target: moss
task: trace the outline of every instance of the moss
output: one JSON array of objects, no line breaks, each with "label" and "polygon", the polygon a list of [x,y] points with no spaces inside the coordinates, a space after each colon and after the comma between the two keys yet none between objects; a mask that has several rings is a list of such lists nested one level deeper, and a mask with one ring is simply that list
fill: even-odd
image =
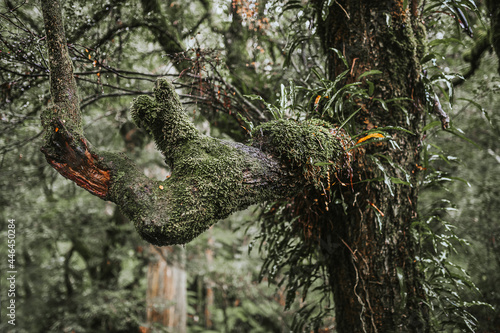
[{"label": "moss", "polygon": [[337,171],[334,169],[341,163],[345,150],[337,139],[333,136],[334,130],[334,126],[327,122],[317,119],[312,119],[301,123],[291,120],[278,120],[273,122],[269,122],[257,127],[251,132],[254,139],[253,145],[261,147],[264,150],[276,156],[286,163],[292,168],[298,170],[301,174],[300,176],[304,177],[310,181],[317,187],[321,187],[324,180],[329,178],[329,173]]},{"label": "moss", "polygon": [[416,60],[420,61],[423,57],[429,53],[428,48],[428,43],[426,43],[427,39],[427,33],[425,25],[421,22],[418,22],[418,23],[415,29],[415,36],[417,48]]},{"label": "moss", "polygon": [[166,79],[159,79],[154,89],[154,98],[146,96],[141,96],[134,101],[131,111],[132,117],[137,126],[144,129],[153,136],[158,148],[164,155],[168,164],[179,154],[179,150],[187,141],[195,139],[200,136],[194,125],[189,119],[187,115],[183,109],[178,96],[171,82]]},{"label": "moss", "polygon": [[[132,110],[132,116],[137,125],[152,134],[158,147],[165,156],[172,169],[172,178],[162,182],[151,182],[134,173],[134,178],[140,179],[143,188],[138,188],[135,183],[126,181],[116,188],[127,190],[114,193],[117,201],[128,202],[133,195],[135,201],[132,207],[123,208],[132,219],[139,233],[147,240],[158,245],[186,243],[208,228],[218,220],[254,202],[256,195],[265,196],[267,193],[248,195],[243,187],[243,170],[251,170],[255,173],[262,166],[229,143],[202,135],[198,132],[185,113],[173,86],[167,79],[159,79],[154,90],[155,98],[141,96],[135,100]],[[142,196],[149,198],[140,204]],[[121,183],[121,178],[118,174],[116,181]]]},{"label": "moss", "polygon": [[57,127],[56,123],[60,120],[64,125],[66,131],[70,133],[76,139],[83,137],[82,129],[79,123],[75,123],[65,108],[55,104],[49,104],[46,109],[43,110],[41,114],[41,122],[45,132],[44,140],[46,149],[47,147],[49,150],[53,141],[53,135]]},{"label": "moss", "polygon": [[50,74],[50,89],[52,102],[60,106],[63,113],[58,113],[57,117],[66,120],[70,120],[76,130],[82,134],[82,128],[80,111],[79,106],[79,100],[76,83],[73,73],[73,65],[68,52],[60,6],[58,1],[43,1],[41,5],[43,16],[46,35]]},{"label": "moss", "polygon": [[219,220],[254,203],[266,200],[277,195],[270,189],[259,191],[250,189],[244,185],[244,171],[254,174],[265,174],[265,170],[259,162],[231,143],[204,136],[200,136],[179,148],[179,158],[173,162],[172,176],[168,179],[160,182],[149,179],[136,169],[128,158],[121,154],[103,153],[104,160],[108,161],[104,167],[114,170],[110,198],[120,206],[123,213],[129,217],[142,237],[151,243],[158,245],[184,244],[190,241]]},{"label": "moss", "polygon": [[249,193],[243,184],[243,170],[257,170],[261,165],[249,158],[241,151],[222,141],[208,137],[202,137],[181,150],[181,158],[175,161],[171,178],[164,182],[164,188],[168,187],[172,193],[172,204],[174,208],[170,215],[173,222],[163,226],[162,233],[168,233],[185,243],[198,235],[220,219],[255,202],[256,196],[263,198],[270,197],[271,192]]},{"label": "moss", "polygon": [[[298,184],[305,184],[304,179],[320,187],[342,158],[344,149],[332,133],[332,125],[320,120],[311,120],[301,123],[288,120],[281,120],[264,124],[253,131],[254,139],[252,147],[208,137],[197,132],[185,113],[171,83],[162,78],[157,82],[154,98],[141,96],[134,103],[132,114],[135,122],[153,135],[158,147],[164,154],[172,170],[172,177],[162,182],[149,180],[124,157],[117,155],[107,157],[115,161],[108,166],[114,169],[112,200],[119,204],[126,215],[132,220],[141,237],[156,245],[186,244],[219,220],[252,204],[296,193],[299,189]],[[261,146],[268,156],[256,148]],[[327,165],[314,165],[320,161]],[[284,162],[281,166],[277,160]]]}]

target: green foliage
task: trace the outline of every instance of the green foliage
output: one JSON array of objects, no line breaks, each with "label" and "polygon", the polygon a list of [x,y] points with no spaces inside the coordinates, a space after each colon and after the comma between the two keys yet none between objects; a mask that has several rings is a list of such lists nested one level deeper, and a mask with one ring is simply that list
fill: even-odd
[{"label": "green foliage", "polygon": [[[258,271],[262,265],[262,261],[255,251],[250,254],[248,249],[254,244],[250,235],[258,233],[258,226],[254,222],[259,212],[256,206],[247,211],[237,213],[223,221],[219,222],[218,228],[214,228],[193,241],[187,249],[189,261],[188,269],[190,273],[188,279],[190,294],[189,300],[190,308],[189,331],[196,332],[288,332],[298,306],[292,307],[291,311],[283,311],[282,301],[284,288],[270,288],[267,282],[258,283]],[[210,329],[205,326],[207,299],[203,297],[209,287],[213,293],[214,303],[208,308],[212,325]],[[210,260],[202,254],[213,253],[213,259]]]},{"label": "green foliage", "polygon": [[261,229],[255,241],[259,243],[259,251],[265,255],[260,275],[262,281],[265,277],[269,282],[286,288],[286,298],[285,309],[290,309],[298,296],[303,304],[297,313],[291,326],[292,330],[315,329],[322,327],[324,318],[329,314],[333,306],[331,289],[326,280],[326,275],[324,258],[321,254],[321,248],[301,237],[302,233],[295,220],[291,220],[289,214],[286,210],[286,202],[281,202],[265,208],[261,221]]},{"label": "green foliage", "polygon": [[[463,12],[474,13],[467,21],[468,29],[463,28],[468,32],[482,28],[482,22],[476,19],[481,16],[480,10],[470,1],[431,2],[425,14],[434,20],[430,24],[439,32],[446,32],[440,38],[429,44],[431,52],[424,58],[426,75],[424,79],[428,100],[428,105],[433,106],[433,99],[440,99],[451,119],[450,128],[445,131],[437,131],[443,120],[430,121],[422,130],[427,133],[427,143],[423,148],[421,169],[423,173],[421,183],[420,218],[414,222],[415,233],[422,245],[420,265],[434,323],[435,331],[451,331],[458,329],[462,331],[480,332],[494,330],[492,324],[493,305],[499,304],[494,299],[482,296],[487,294],[475,268],[471,269],[471,262],[475,262],[488,260],[486,256],[474,259],[467,259],[474,253],[480,253],[484,248],[484,243],[480,245],[470,241],[477,238],[475,228],[470,219],[464,219],[462,216],[490,210],[492,203],[483,206],[488,201],[476,200],[474,205],[467,204],[467,199],[472,192],[478,191],[482,193],[488,192],[487,186],[478,179],[485,173],[481,171],[471,172],[476,167],[474,160],[484,160],[473,155],[484,155],[483,148],[497,143],[497,138],[489,141],[487,145],[477,140],[478,136],[473,134],[481,127],[496,138],[495,123],[486,111],[491,102],[483,98],[494,86],[495,78],[492,83],[484,84],[480,74],[464,85],[480,85],[480,89],[454,89],[464,78],[459,74],[454,74],[452,69],[462,66],[460,59],[444,55],[454,52],[462,51],[465,47],[473,47],[470,40],[462,40],[459,29],[454,33],[446,29],[446,20],[436,20],[436,13],[442,10],[453,14],[453,18],[459,21],[460,17],[457,7]],[[430,118],[435,117],[433,109],[429,108]],[[487,279],[496,279],[495,274],[491,272]],[[461,156],[460,160],[448,152]],[[488,219],[482,219],[484,228]],[[453,136],[445,136],[447,131]],[[480,267],[489,267],[488,263]],[[483,67],[491,68],[491,64]]]}]

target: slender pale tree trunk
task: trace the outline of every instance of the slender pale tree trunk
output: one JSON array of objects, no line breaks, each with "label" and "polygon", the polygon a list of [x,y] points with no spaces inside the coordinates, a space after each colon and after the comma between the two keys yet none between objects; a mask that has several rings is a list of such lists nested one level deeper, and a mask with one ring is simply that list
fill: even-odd
[{"label": "slender pale tree trunk", "polygon": [[[204,313],[205,321],[205,328],[209,329],[213,328],[212,315],[213,308],[214,304],[214,283],[210,277],[205,277],[204,282],[205,290],[206,292],[204,308],[205,307]],[[207,266],[207,271],[212,271],[214,263],[214,241],[212,229],[209,230],[210,235],[205,253],[206,262]]]},{"label": "slender pale tree trunk", "polygon": [[154,332],[153,326],[157,323],[175,332],[183,333],[187,331],[187,287],[186,283],[187,279],[185,268],[183,264],[185,263],[185,250],[179,246],[169,247],[157,247],[150,245],[150,252],[154,257],[148,266],[147,312],[147,320],[150,332]]}]

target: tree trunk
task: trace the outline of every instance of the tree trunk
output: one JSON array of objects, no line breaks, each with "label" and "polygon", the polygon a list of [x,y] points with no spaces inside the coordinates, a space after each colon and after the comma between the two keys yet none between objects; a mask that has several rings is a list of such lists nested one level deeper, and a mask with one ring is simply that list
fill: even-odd
[{"label": "tree trunk", "polygon": [[[488,10],[490,14],[490,19],[491,25],[490,32],[491,44],[493,47],[498,58],[500,58],[500,3],[496,0],[487,0],[486,3]],[[500,64],[498,68],[498,72],[500,75]]]},{"label": "tree trunk", "polygon": [[161,248],[150,245],[150,252],[156,258],[148,266],[147,312],[147,320],[150,332],[154,332],[154,324],[158,323],[176,332],[183,333],[187,331],[187,295],[186,274],[185,267],[178,263],[185,263],[185,250],[179,246],[173,247],[163,247]]},{"label": "tree trunk", "polygon": [[[204,305],[204,320],[206,329],[213,329],[212,313],[214,306],[214,283],[210,277],[204,277],[204,285],[206,293]],[[205,251],[205,256],[207,263],[207,269],[210,273],[210,271],[214,270],[214,239],[212,229],[207,232],[210,232],[210,236],[207,243],[207,247]]]},{"label": "tree trunk", "polygon": [[[358,132],[376,127],[397,126],[411,131],[414,135],[395,130],[392,139],[400,148],[394,148],[386,142],[366,145],[357,153],[357,158],[353,164],[353,186],[342,187],[342,198],[349,207],[346,212],[333,209],[323,215],[324,225],[329,225],[327,221],[335,221],[330,232],[321,234],[322,251],[329,262],[329,282],[334,292],[337,326],[338,332],[428,332],[428,308],[424,305],[425,295],[420,282],[414,258],[418,246],[410,229],[412,221],[416,216],[418,150],[421,138],[420,129],[425,111],[423,107],[424,93],[420,78],[420,59],[423,53],[421,40],[425,34],[417,19],[417,1],[408,1],[408,7],[403,8],[405,1],[344,0],[334,2],[327,10],[329,15],[325,18],[318,6],[319,27],[325,50],[328,54],[329,75],[332,80],[347,67],[330,48],[335,48],[343,54],[351,68],[346,84],[356,81],[360,74],[370,70],[380,70],[381,75],[368,77],[375,85],[374,98],[369,101],[359,102],[362,111],[357,114],[355,119]],[[412,100],[382,104],[374,99],[390,100],[404,97]],[[396,178],[406,181],[411,185],[396,185],[390,182]],[[386,181],[365,181],[370,179],[382,179]]]}]

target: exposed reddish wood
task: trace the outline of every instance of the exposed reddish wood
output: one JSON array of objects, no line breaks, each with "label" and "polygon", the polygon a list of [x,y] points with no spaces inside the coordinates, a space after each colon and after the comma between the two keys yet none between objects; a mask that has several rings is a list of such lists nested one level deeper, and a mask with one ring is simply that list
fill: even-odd
[{"label": "exposed reddish wood", "polygon": [[99,157],[90,151],[87,142],[84,138],[75,138],[66,128],[59,118],[54,121],[50,145],[42,147],[41,150],[45,155],[47,162],[62,175],[93,194],[103,199],[107,199],[110,183],[110,171],[102,167],[99,163]]}]

